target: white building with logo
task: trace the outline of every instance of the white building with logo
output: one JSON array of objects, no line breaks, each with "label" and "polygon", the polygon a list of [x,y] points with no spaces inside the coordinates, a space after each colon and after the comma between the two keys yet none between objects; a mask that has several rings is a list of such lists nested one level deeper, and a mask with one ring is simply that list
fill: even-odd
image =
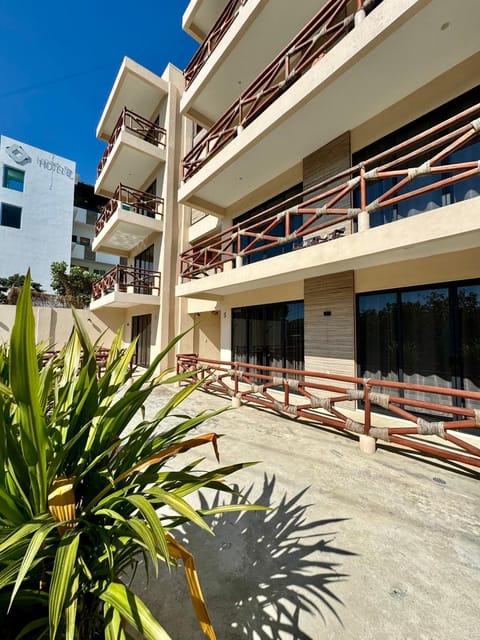
[{"label": "white building with logo", "polygon": [[7,277],[16,273],[24,274],[31,267],[33,280],[40,283],[45,291],[50,291],[50,266],[52,262],[64,260],[69,265],[71,257],[72,225],[72,216],[75,180],[75,162],[5,136],[0,137],[0,277]]}]

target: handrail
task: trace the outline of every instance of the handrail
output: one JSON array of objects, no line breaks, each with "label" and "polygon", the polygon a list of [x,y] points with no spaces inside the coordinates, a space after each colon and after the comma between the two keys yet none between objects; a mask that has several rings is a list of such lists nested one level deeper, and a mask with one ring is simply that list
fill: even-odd
[{"label": "handrail", "polygon": [[97,169],[97,178],[99,177],[105,165],[117,139],[124,128],[138,137],[152,144],[163,147],[166,147],[166,130],[157,124],[143,117],[124,107],[107,144]]},{"label": "handrail", "polygon": [[230,0],[216,21],[192,59],[184,70],[185,86],[185,90],[189,87],[221,40],[232,24],[238,15],[242,6],[249,0]]},{"label": "handrail", "polygon": [[101,214],[95,225],[95,235],[97,236],[117,209],[123,205],[128,205],[130,212],[134,214],[155,217],[159,216],[163,218],[164,208],[164,199],[149,193],[145,192],[120,184],[115,191],[114,195],[101,210]]},{"label": "handrail", "polygon": [[[292,248],[301,248],[338,237],[337,230],[344,226],[347,233],[352,220],[364,215],[364,223],[368,228],[368,217],[375,212],[478,175],[480,158],[466,162],[448,162],[449,155],[480,138],[480,102],[460,113],[393,147],[310,187],[301,193],[241,223],[230,227],[203,240],[180,255],[180,275],[186,279],[198,278],[223,270],[225,264],[230,263],[239,266],[244,258],[272,248],[292,243]],[[418,180],[429,176],[429,183],[418,186]],[[390,185],[380,184],[384,179],[390,179]],[[299,199],[303,202],[295,206],[291,205]]]},{"label": "handrail", "polygon": [[329,51],[353,29],[359,20],[372,11],[382,0],[328,0],[314,17],[281,52],[267,68],[257,77],[199,142],[191,150],[183,160],[183,180],[187,180],[193,175],[214,155],[233,139],[286,90],[309,70],[322,57]]},{"label": "handrail", "polygon": [[[449,460],[480,467],[480,448],[459,437],[461,431],[480,427],[480,410],[460,404],[473,403],[480,407],[480,392],[467,391],[435,386],[403,383],[388,380],[337,375],[320,372],[263,366],[242,362],[224,361],[202,358],[194,354],[177,354],[177,373],[190,372],[192,381],[200,382],[205,390],[224,395],[295,418],[301,418],[344,431],[404,446]],[[353,413],[352,402],[363,402],[362,410]],[[451,447],[427,440],[436,435]]]},{"label": "handrail", "polygon": [[160,295],[160,280],[161,276],[159,272],[130,266],[116,265],[92,284],[92,299],[97,300],[102,296],[114,291],[138,293],[149,295]]}]

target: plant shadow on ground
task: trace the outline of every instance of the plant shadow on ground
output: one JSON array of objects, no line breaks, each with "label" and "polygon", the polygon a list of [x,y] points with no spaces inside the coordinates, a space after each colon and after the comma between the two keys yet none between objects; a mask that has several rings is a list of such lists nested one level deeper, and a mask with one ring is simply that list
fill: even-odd
[{"label": "plant shadow on ground", "polygon": [[[265,476],[261,495],[254,495],[254,485],[242,493],[248,501],[264,505],[275,505],[272,510],[227,513],[210,521],[215,536],[209,536],[197,528],[188,526],[176,534],[177,539],[187,546],[195,555],[201,583],[218,640],[312,640],[312,628],[319,629],[333,616],[336,625],[342,626],[339,610],[344,604],[339,596],[335,594],[335,584],[349,578],[342,570],[342,561],[356,553],[335,546],[336,525],[349,518],[308,519],[309,504],[304,501],[308,487],[290,498],[285,493],[279,503],[275,504],[274,492],[276,480],[274,475],[270,480]],[[147,593],[142,594],[163,625],[175,640],[186,638],[193,640],[204,638],[194,618],[188,594],[184,586],[183,570],[178,570],[169,578],[163,570],[158,582],[152,579]],[[219,505],[219,497],[200,495],[201,508],[210,508]],[[140,586],[143,576],[137,574],[135,590]],[[233,495],[230,503],[237,503],[239,499]],[[305,628],[304,620],[310,619]]]}]

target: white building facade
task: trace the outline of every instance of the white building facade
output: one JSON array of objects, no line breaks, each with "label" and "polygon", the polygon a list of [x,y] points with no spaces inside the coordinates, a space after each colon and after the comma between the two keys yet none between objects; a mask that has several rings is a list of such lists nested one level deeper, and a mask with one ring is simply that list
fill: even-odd
[{"label": "white building facade", "polygon": [[50,291],[50,264],[55,261],[64,261],[69,265],[71,254],[72,218],[75,177],[75,162],[8,137],[0,136],[0,277],[7,277],[16,273],[25,274],[30,267],[33,280],[41,284],[45,291]]}]

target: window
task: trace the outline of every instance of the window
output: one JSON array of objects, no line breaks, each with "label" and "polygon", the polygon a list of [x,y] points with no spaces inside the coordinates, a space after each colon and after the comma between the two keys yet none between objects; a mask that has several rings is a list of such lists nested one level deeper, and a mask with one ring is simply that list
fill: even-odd
[{"label": "window", "polygon": [[16,206],[4,203],[3,202],[1,206],[0,217],[0,225],[19,229],[21,226],[21,215],[22,209]]},{"label": "window", "polygon": [[72,243],[76,243],[78,242],[77,237],[77,235],[72,235]]},{"label": "window", "polygon": [[105,275],[106,271],[105,269],[93,269],[93,273],[96,275],[101,276]]},{"label": "window", "polygon": [[24,180],[25,172],[21,170],[12,167],[4,166],[3,179],[3,187],[11,189],[18,191],[23,192],[24,188]]},{"label": "window", "polygon": [[90,245],[90,239],[87,237],[81,237],[80,235],[79,240],[79,244],[84,246],[89,247]]}]

